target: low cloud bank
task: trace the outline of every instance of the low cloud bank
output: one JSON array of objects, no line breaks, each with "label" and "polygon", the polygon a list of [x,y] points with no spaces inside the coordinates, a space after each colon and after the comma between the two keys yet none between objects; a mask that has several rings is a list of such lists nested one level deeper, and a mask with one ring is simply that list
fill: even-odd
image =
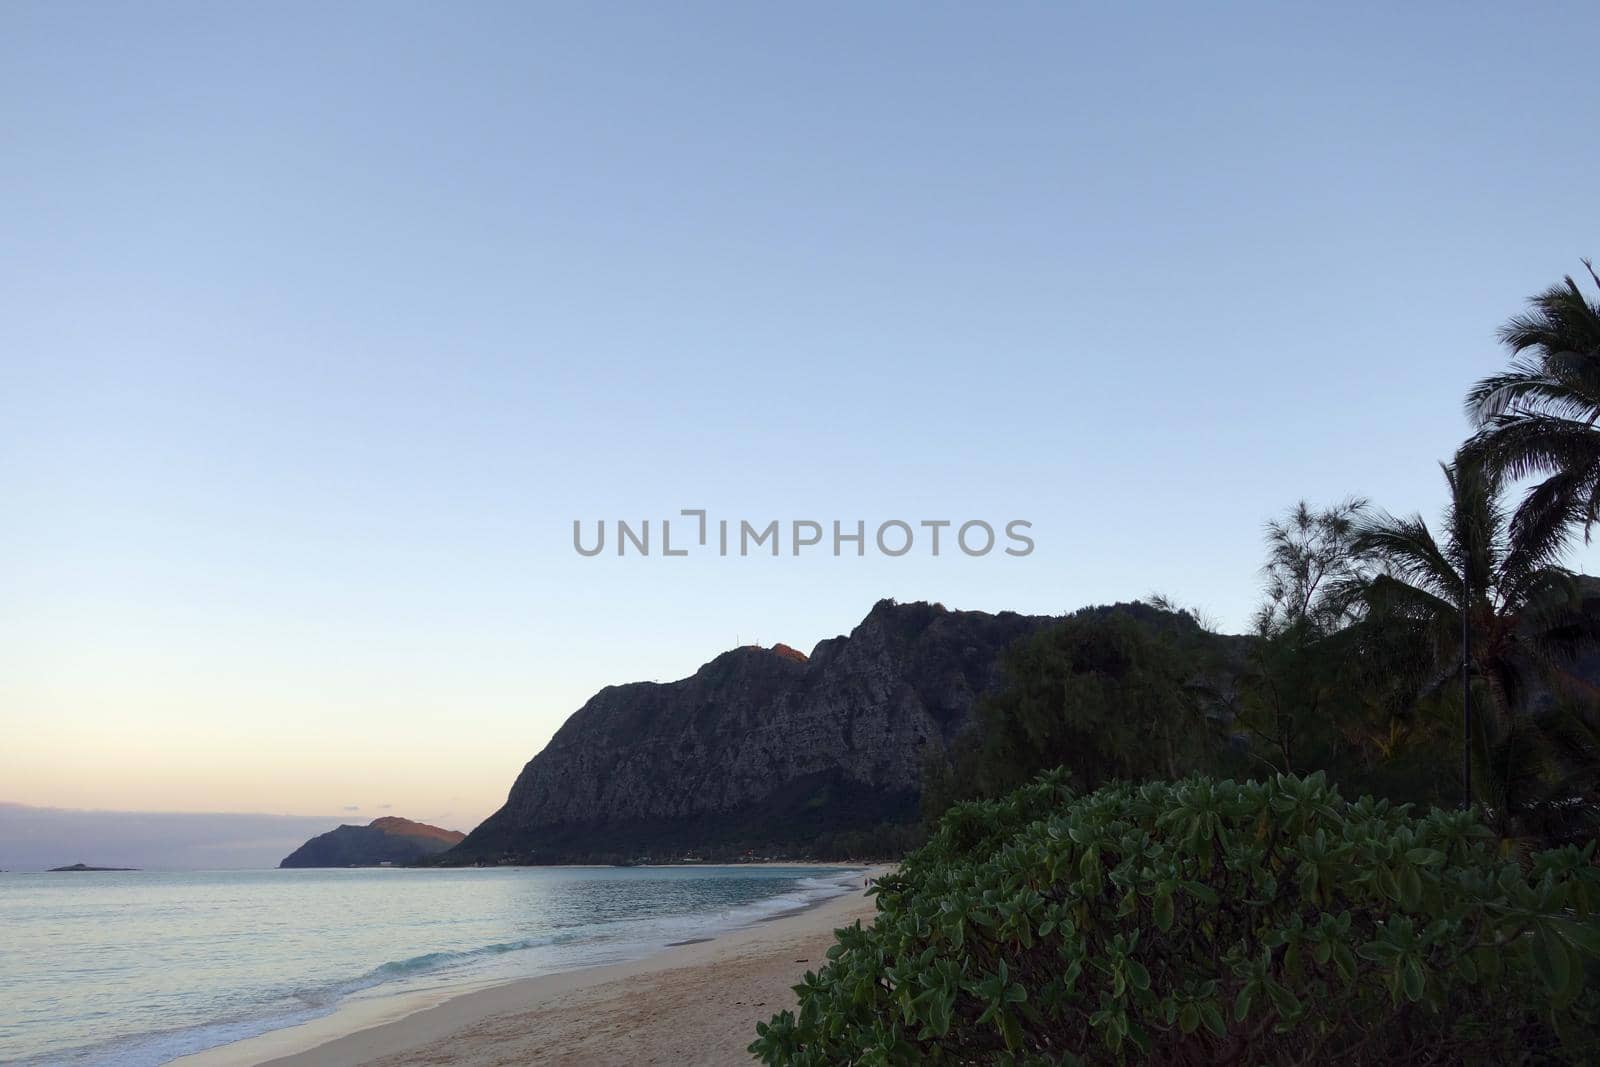
[{"label": "low cloud bank", "polygon": [[0,869],[12,871],[41,870],[80,862],[94,866],[136,867],[146,869],[228,869],[273,867],[308,838],[335,828],[345,820],[337,816],[300,816],[261,814],[125,812],[47,808],[0,802]]}]

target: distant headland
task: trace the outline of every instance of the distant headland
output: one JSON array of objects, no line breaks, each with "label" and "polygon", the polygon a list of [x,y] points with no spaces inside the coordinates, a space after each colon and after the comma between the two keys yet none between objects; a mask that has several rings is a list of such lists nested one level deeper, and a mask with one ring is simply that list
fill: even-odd
[{"label": "distant headland", "polygon": [[466,838],[463,833],[396,817],[383,817],[366,826],[344,825],[309,840],[278,864],[283,868],[369,866],[399,866],[418,862],[451,848]]}]

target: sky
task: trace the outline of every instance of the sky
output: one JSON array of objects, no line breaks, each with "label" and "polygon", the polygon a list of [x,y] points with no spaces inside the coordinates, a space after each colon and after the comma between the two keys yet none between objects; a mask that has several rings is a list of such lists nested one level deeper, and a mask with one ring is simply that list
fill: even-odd
[{"label": "sky", "polygon": [[250,869],[273,867],[312,837],[326,832],[353,818],[239,813],[94,811],[28,806],[0,801],[0,871],[38,871],[85,862],[92,866],[132,867],[143,870]]},{"label": "sky", "polygon": [[[1572,5],[572,4],[13,4],[0,12],[0,801],[147,811],[396,814],[466,830],[499,805],[518,770],[589,695],[608,683],[681,677],[736,643],[812,645],[851,629],[880,597],[1049,614],[1161,592],[1237,631],[1259,596],[1262,524],[1294,502],[1362,495],[1393,511],[1438,515],[1446,460],[1469,430],[1460,401],[1471,382],[1505,363],[1494,329],[1535,293],[1600,253],[1592,50],[1600,7]],[[848,554],[579,556],[572,524],[672,519],[687,507],[738,523],[1030,522],[1031,554]]]}]

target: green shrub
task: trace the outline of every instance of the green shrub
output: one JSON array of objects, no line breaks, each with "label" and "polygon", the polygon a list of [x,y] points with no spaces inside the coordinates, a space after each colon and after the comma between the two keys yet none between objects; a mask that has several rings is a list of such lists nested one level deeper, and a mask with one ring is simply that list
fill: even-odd
[{"label": "green shrub", "polygon": [[1600,947],[1600,880],[1591,845],[1538,853],[1526,866],[1502,856],[1474,813],[1434,810],[1423,816],[1369,798],[1346,804],[1321,776],[1241,783],[1203,779],[1108,787],[1078,797],[1056,771],[1000,800],[956,805],[927,844],[879,884],[877,921],[839,930],[827,965],[796,987],[800,1005],[761,1025],[751,1051],[769,1064],[1030,1063],[1315,1063],[1600,1062],[1600,997],[1582,981]]}]

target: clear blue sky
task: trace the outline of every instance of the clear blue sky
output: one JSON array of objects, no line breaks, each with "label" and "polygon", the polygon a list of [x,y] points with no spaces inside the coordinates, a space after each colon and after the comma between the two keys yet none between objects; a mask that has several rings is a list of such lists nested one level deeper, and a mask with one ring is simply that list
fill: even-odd
[{"label": "clear blue sky", "polygon": [[[1046,613],[1161,591],[1241,628],[1257,595],[1261,523],[1301,496],[1324,503],[1352,493],[1433,517],[1442,501],[1437,467],[1466,433],[1460,395],[1503,360],[1492,332],[1530,294],[1597,254],[1596,5],[797,5],[9,4],[0,14],[0,800],[71,806],[394,813],[468,826],[498,804],[520,764],[601,684],[684,675],[738,639],[801,646],[849,629],[880,596]],[[582,560],[569,547],[572,519],[659,518],[694,505],[731,518],[1029,518],[1039,548],[1028,558]]]}]

